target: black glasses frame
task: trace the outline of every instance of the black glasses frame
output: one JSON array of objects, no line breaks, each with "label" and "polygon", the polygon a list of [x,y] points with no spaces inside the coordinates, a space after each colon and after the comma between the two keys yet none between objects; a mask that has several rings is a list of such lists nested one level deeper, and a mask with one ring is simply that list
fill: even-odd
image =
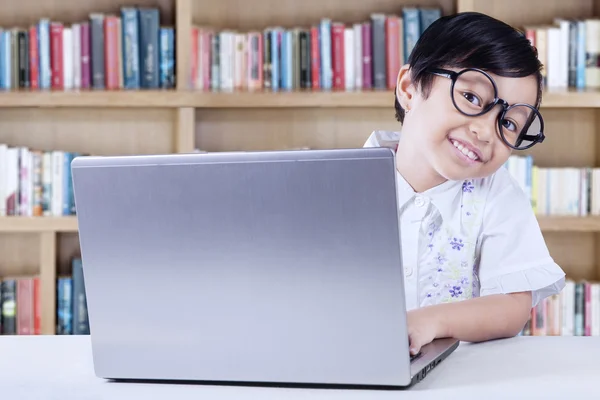
[{"label": "black glasses frame", "polygon": [[[498,90],[494,79],[486,72],[477,68],[467,68],[458,72],[439,68],[427,69],[427,73],[451,79],[452,83],[450,89],[450,94],[453,105],[460,113],[467,116],[476,117],[485,114],[498,105],[502,105],[502,111],[499,115],[497,121],[500,134],[502,141],[508,146],[516,150],[526,150],[538,143],[542,143],[545,139],[544,130],[544,122],[542,117],[536,107],[526,103],[517,103],[510,106],[504,99],[498,98]],[[463,112],[458,106],[454,98],[454,87],[457,80],[461,75],[470,71],[479,72],[486,76],[492,84],[494,91],[494,100],[489,104],[480,112],[476,114],[471,114]],[[533,112],[532,116],[538,116],[540,123],[540,132],[536,135],[529,135],[521,133],[517,139],[516,145],[512,145],[505,139],[503,131],[502,121],[509,110],[517,106],[524,106],[530,108]],[[524,140],[532,141],[530,144],[524,147],[516,147]],[[522,131],[527,133],[527,124]],[[532,117],[530,124],[534,119]]]}]

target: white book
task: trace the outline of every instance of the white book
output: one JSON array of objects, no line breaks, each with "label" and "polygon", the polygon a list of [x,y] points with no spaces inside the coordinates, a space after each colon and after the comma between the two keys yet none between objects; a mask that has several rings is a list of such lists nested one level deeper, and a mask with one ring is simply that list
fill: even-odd
[{"label": "white book", "polygon": [[347,27],[344,30],[344,77],[345,79],[344,86],[346,90],[355,90],[355,61],[354,32],[353,28]]},{"label": "white book", "polygon": [[4,202],[6,206],[6,210],[7,215],[18,215],[19,181],[19,149],[15,147],[10,147],[7,149],[6,166],[6,174],[5,189],[6,187]]},{"label": "white book", "polygon": [[48,151],[44,151],[42,159],[42,216],[52,216],[52,203],[53,193],[52,189],[53,173],[53,169],[52,165],[53,157],[52,153]]},{"label": "white book", "polygon": [[574,332],[574,286],[575,286],[574,282],[570,280],[566,280],[565,286],[561,294],[562,294],[562,323],[561,336],[573,336]]},{"label": "white book", "polygon": [[6,186],[7,176],[7,156],[8,146],[5,144],[0,144],[0,216],[6,216],[6,194],[7,190]]},{"label": "white book", "polygon": [[62,186],[63,181],[64,161],[64,153],[61,151],[52,151],[52,162],[53,166],[52,173],[52,192],[51,215],[56,216],[62,216],[63,189]]},{"label": "white book", "polygon": [[357,23],[353,25],[354,35],[354,67],[355,87],[358,91],[363,88],[362,78],[363,74],[363,68],[362,51],[363,53],[362,44],[362,24]]},{"label": "white book", "polygon": [[554,26],[552,26],[547,28],[547,42],[548,46],[547,59],[547,86],[550,88],[556,88],[561,86],[561,61],[562,63],[561,54],[561,28]]},{"label": "white book", "polygon": [[564,88],[568,87],[569,61],[569,53],[570,31],[570,21],[565,19],[555,19],[555,22],[558,24],[560,32],[559,51],[560,62],[559,79],[559,87]]},{"label": "white book", "polygon": [[64,89],[73,89],[73,48],[72,31],[71,27],[64,26],[63,31],[63,69]]},{"label": "white book", "polygon": [[81,29],[80,24],[73,24],[72,27],[73,57],[72,55],[73,69],[73,88],[77,89],[81,88]]}]

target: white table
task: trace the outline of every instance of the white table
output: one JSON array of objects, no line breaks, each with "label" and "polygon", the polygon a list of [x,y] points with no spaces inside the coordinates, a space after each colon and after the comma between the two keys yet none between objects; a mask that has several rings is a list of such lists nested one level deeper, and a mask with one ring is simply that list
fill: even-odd
[{"label": "white table", "polygon": [[193,385],[189,384],[158,384],[120,383],[102,380],[94,375],[89,336],[0,336],[0,398],[8,400],[27,399],[85,400],[108,399],[112,400],[155,399],[166,400],[189,399],[231,400],[252,399],[263,400],[278,399],[350,399],[461,399],[571,399],[597,398],[600,391],[600,337],[521,337],[478,344],[462,343],[457,350],[422,381],[408,391],[345,390]]}]

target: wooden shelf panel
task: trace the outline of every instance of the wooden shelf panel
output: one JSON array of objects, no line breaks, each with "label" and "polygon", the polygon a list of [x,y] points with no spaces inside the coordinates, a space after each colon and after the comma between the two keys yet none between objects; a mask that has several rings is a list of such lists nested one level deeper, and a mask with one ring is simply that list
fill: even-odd
[{"label": "wooden shelf panel", "polygon": [[589,216],[585,217],[569,216],[539,216],[537,217],[541,230],[544,232],[600,232],[600,216]]},{"label": "wooden shelf panel", "polygon": [[[23,232],[78,232],[78,225],[76,216],[54,217],[12,217],[0,217],[0,233]],[[565,216],[538,216],[538,221],[543,232],[600,232],[600,216],[577,217]]]},{"label": "wooden shelf panel", "polygon": [[93,107],[104,108],[108,107],[121,108],[172,108],[184,106],[183,102],[189,97],[173,90],[122,90],[116,91],[92,90],[86,91],[10,91],[0,92],[0,108],[22,108],[26,107],[47,108],[89,108]]},{"label": "wooden shelf panel", "polygon": [[0,233],[9,233],[26,232],[30,233],[43,232],[77,232],[78,228],[77,218],[75,216],[55,217],[28,217],[8,216],[6,217],[0,217]]},{"label": "wooden shelf panel", "polygon": [[[0,92],[0,108],[24,108],[28,107],[41,108],[177,108],[184,107],[207,108],[392,108],[394,104],[394,93],[390,90],[356,91],[297,91],[291,92],[281,91],[277,92],[261,91],[211,92],[180,90],[94,91],[77,91],[14,91]],[[580,90],[568,88],[566,89],[549,89],[544,94],[542,108],[600,108],[600,90]]]}]

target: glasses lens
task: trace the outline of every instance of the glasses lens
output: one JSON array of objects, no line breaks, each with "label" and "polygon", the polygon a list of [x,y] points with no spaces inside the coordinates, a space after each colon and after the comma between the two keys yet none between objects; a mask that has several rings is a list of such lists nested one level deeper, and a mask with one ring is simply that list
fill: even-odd
[{"label": "glasses lens", "polygon": [[535,143],[541,132],[541,118],[539,114],[534,108],[524,105],[514,105],[507,110],[501,123],[502,129],[501,133],[506,141],[512,146],[518,149],[524,149],[530,147]]},{"label": "glasses lens", "polygon": [[465,114],[473,116],[478,115],[486,111],[493,102],[496,97],[496,93],[492,81],[483,73],[476,71],[469,70],[460,74],[456,80],[453,91],[453,100],[457,108]]}]

